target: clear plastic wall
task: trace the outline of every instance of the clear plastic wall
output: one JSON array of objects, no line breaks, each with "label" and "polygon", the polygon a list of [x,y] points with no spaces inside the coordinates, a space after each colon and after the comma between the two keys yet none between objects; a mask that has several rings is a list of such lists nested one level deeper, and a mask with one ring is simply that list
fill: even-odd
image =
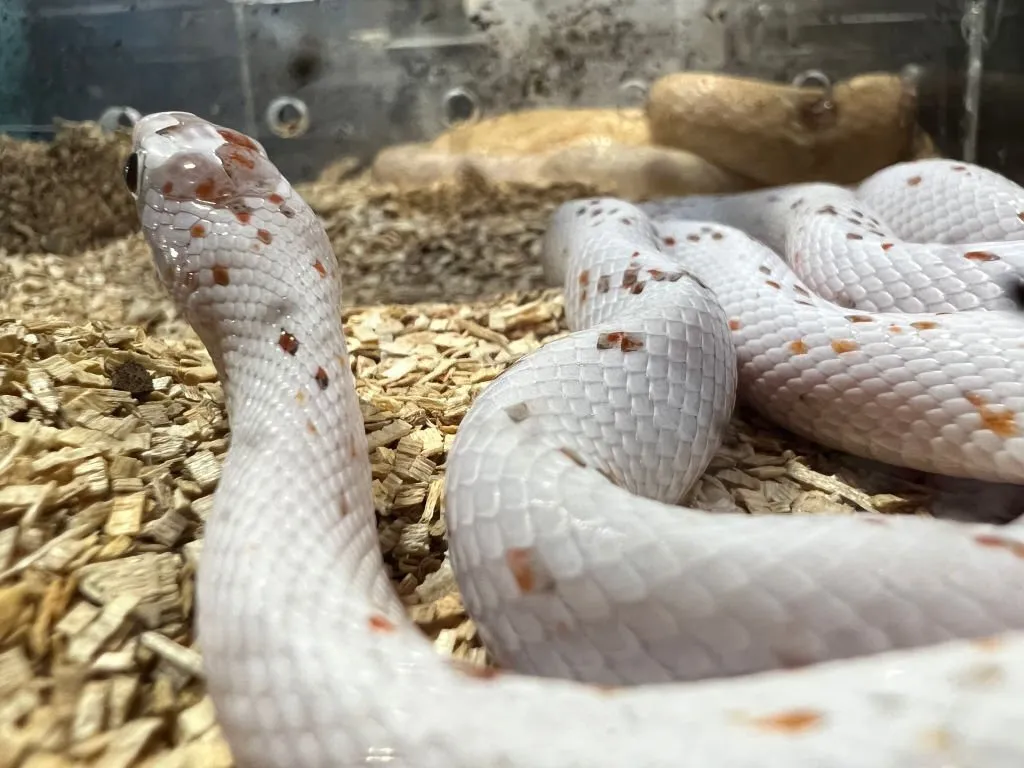
[{"label": "clear plastic wall", "polygon": [[115,120],[122,106],[144,112],[172,107],[194,111],[260,137],[290,175],[307,178],[341,155],[368,161],[384,146],[434,137],[453,121],[540,105],[607,106],[636,103],[652,80],[676,70],[698,69],[750,75],[781,82],[815,71],[834,81],[869,71],[907,72],[918,84],[920,122],[945,154],[984,163],[1019,179],[1024,173],[1024,152],[1014,140],[1022,125],[1020,92],[1024,67],[1017,43],[1024,32],[1024,5],[1006,0],[685,0],[335,0],[280,2],[209,0],[2,0],[0,43],[0,131],[21,136],[46,136],[55,118]]}]

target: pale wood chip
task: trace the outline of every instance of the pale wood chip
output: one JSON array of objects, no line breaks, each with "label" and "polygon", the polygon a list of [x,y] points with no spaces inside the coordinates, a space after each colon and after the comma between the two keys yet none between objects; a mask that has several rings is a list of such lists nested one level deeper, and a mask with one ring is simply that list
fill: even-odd
[{"label": "pale wood chip", "polygon": [[14,647],[0,654],[0,699],[12,694],[30,683],[34,676],[29,659],[20,647]]},{"label": "pale wood chip", "polygon": [[851,502],[867,512],[878,512],[872,505],[872,500],[870,495],[853,487],[833,476],[824,475],[815,471],[796,461],[789,461],[786,466],[787,474],[797,482],[828,493],[833,493]]},{"label": "pale wood chip", "polygon": [[149,742],[160,728],[164,726],[163,718],[151,717],[131,721],[122,726],[113,733],[108,746],[103,756],[94,763],[95,768],[131,768]]},{"label": "pale wood chip", "polygon": [[98,617],[81,631],[69,640],[67,654],[69,660],[80,664],[90,661],[108,641],[123,630],[130,615],[139,602],[138,595],[124,594],[115,598],[103,608]]}]

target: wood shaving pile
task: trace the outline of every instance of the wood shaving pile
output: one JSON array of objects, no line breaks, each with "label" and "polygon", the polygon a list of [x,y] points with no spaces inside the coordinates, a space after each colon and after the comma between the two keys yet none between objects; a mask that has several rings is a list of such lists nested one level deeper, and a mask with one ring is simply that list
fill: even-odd
[{"label": "wood shaving pile", "polygon": [[[78,249],[71,254],[24,252],[24,233],[8,229],[0,242],[0,681],[0,767],[96,766],[216,767],[233,765],[204,690],[200,654],[193,644],[194,571],[228,439],[223,396],[209,357],[158,287],[130,210],[124,224],[102,219],[100,231],[72,233]],[[381,545],[396,588],[415,620],[440,649],[475,664],[489,663],[466,616],[445,559],[443,488],[446,450],[475,396],[513,360],[564,331],[560,291],[538,291],[537,244],[552,206],[582,190],[482,190],[476,185],[433,195],[400,195],[357,182],[321,181],[302,190],[324,217],[349,279],[346,324],[366,419]],[[704,508],[766,513],[852,513],[858,509],[923,512],[912,499],[867,493],[819,470],[827,465],[816,449],[753,420],[736,417],[726,443],[689,501]],[[75,163],[120,181],[111,138],[90,157],[80,154]],[[12,183],[44,191],[61,180],[27,178]],[[85,223],[96,208],[90,196],[70,218]],[[34,173],[35,146],[25,148],[25,174]],[[507,291],[484,302],[454,303],[463,297],[487,295]],[[448,301],[399,307],[398,299]]]}]

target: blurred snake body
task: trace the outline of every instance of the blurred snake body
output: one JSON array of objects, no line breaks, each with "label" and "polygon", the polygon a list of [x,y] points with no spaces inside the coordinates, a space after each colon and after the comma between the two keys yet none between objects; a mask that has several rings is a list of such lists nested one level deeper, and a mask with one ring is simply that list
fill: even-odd
[{"label": "blurred snake body", "polygon": [[[610,198],[573,201],[555,213],[543,249],[551,274],[563,276],[570,333],[520,360],[481,393],[464,419],[448,459],[446,510],[452,564],[466,605],[501,670],[468,667],[437,653],[407,616],[382,566],[364,429],[342,328],[338,263],[320,222],[254,140],[186,113],[149,114],[137,124],[126,176],[162,280],[211,353],[225,388],[232,441],[206,529],[198,578],[198,640],[219,721],[239,766],[650,767],[903,768],[907,766],[1019,766],[1024,760],[1024,541],[1020,528],[872,514],[842,516],[713,514],[678,506],[718,448],[738,395],[784,426],[838,448],[901,465],[970,477],[1024,484],[1024,319],[1000,305],[999,276],[984,272],[1021,239],[1022,194],[972,166],[896,165],[854,191],[820,186],[769,191],[779,197],[676,200],[645,210]],[[973,218],[962,214],[972,194],[986,227],[962,232],[986,245],[916,246],[895,230],[920,220],[935,242]],[[948,248],[928,269],[864,267],[867,244],[901,259]],[[830,273],[825,258],[834,251],[845,263],[877,278],[860,294],[846,266]],[[780,254],[726,220],[744,219],[766,239],[781,237]],[[835,296],[843,291],[848,308],[818,296],[792,266]],[[923,194],[933,187],[962,195],[941,208]],[[906,304],[907,282],[923,308]]]}]

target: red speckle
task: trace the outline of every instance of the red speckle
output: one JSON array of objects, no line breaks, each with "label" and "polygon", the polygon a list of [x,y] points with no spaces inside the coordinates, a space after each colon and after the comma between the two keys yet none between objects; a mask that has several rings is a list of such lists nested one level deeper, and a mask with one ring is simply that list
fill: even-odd
[{"label": "red speckle", "polygon": [[162,193],[165,195],[170,195],[173,191],[173,185],[171,181],[166,181],[162,186]]},{"label": "red speckle", "polygon": [[740,320],[736,319],[729,319],[728,323],[730,330],[734,331],[738,331],[742,326]]},{"label": "red speckle", "polygon": [[272,193],[267,197],[268,202],[275,205],[279,205],[284,202],[284,198],[280,194],[276,193]]},{"label": "red speckle", "polygon": [[243,224],[248,224],[251,219],[251,212],[243,210],[239,210],[235,212],[236,219]]},{"label": "red speckle", "polygon": [[863,236],[859,234],[855,233],[847,233],[846,238],[849,240],[863,240]]},{"label": "red speckle", "polygon": [[589,270],[585,270],[580,273],[578,280],[578,284],[581,286],[585,286],[589,285]]},{"label": "red speckle", "polygon": [[488,680],[493,679],[501,675],[500,671],[493,667],[487,667],[474,664],[458,659],[452,659],[450,663],[459,672],[470,677],[483,680]]},{"label": "red speckle", "polygon": [[272,235],[268,230],[264,229],[258,229],[256,234],[259,240],[268,245],[272,242]]},{"label": "red speckle", "polygon": [[255,168],[256,163],[252,155],[248,150],[240,149],[234,149],[226,153],[225,162],[236,164],[251,170]]},{"label": "red speckle", "polygon": [[222,128],[217,131],[227,142],[236,146],[257,152],[259,151],[256,143],[247,136],[234,130],[227,128]]},{"label": "red speckle", "polygon": [[913,176],[907,180],[908,186],[915,186],[919,185],[922,181],[922,176]]},{"label": "red speckle", "polygon": [[892,243],[885,242],[886,243],[882,243],[882,248],[885,252],[889,250],[895,245]]},{"label": "red speckle", "polygon": [[987,251],[971,251],[964,254],[966,259],[982,262],[988,262],[998,260],[1001,258],[997,255]]},{"label": "red speckle", "polygon": [[909,323],[913,327],[919,330],[929,330],[934,329],[938,327],[938,323],[931,321],[917,321]]},{"label": "red speckle", "polygon": [[322,367],[318,367],[314,377],[321,390],[325,390],[329,384],[329,378],[327,373]]},{"label": "red speckle", "polygon": [[299,348],[299,343],[295,336],[287,332],[282,330],[279,337],[279,346],[287,353],[294,356],[297,352]]},{"label": "red speckle", "polygon": [[214,265],[212,269],[212,273],[214,281],[217,285],[225,286],[229,285],[230,281],[229,272],[228,268],[222,265]]},{"label": "red speckle", "polygon": [[633,334],[628,332],[609,332],[599,336],[597,343],[597,349],[604,350],[616,348],[623,352],[631,352],[643,349],[644,345],[643,337],[637,334]]},{"label": "red speckle", "polygon": [[690,242],[699,242],[700,240],[700,236],[696,234],[689,234],[686,239]]},{"label": "red speckle", "polygon": [[869,316],[863,315],[850,315],[845,318],[852,323],[863,323],[872,322],[873,318]]},{"label": "red speckle", "polygon": [[316,260],[313,266],[316,271],[317,271],[321,278],[325,278],[327,275],[327,271],[325,267],[320,260]]},{"label": "red speckle", "polygon": [[208,201],[213,200],[216,188],[215,180],[211,179],[206,179],[198,184],[195,190],[197,198]]},{"label": "red speckle", "polygon": [[774,289],[780,289],[781,285],[777,282],[773,280],[769,280],[765,281],[766,285]]},{"label": "red speckle", "polygon": [[1024,558],[1024,543],[1018,542],[1011,539],[1003,538],[995,535],[985,534],[981,534],[974,537],[974,540],[979,544],[986,547],[1005,549],[1020,558]]},{"label": "red speckle", "polygon": [[205,237],[206,233],[205,225],[198,223],[193,225],[190,229],[190,235],[195,238],[200,238]]},{"label": "red speckle", "polygon": [[668,246],[676,246],[676,238],[669,236],[663,238],[663,243]]},{"label": "red speckle", "polygon": [[624,271],[622,281],[622,287],[627,288],[634,285],[637,281],[639,271],[639,267],[632,267]]},{"label": "red speckle", "polygon": [[376,614],[369,617],[369,626],[372,631],[389,633],[395,631],[396,628],[393,622],[383,615]]}]

